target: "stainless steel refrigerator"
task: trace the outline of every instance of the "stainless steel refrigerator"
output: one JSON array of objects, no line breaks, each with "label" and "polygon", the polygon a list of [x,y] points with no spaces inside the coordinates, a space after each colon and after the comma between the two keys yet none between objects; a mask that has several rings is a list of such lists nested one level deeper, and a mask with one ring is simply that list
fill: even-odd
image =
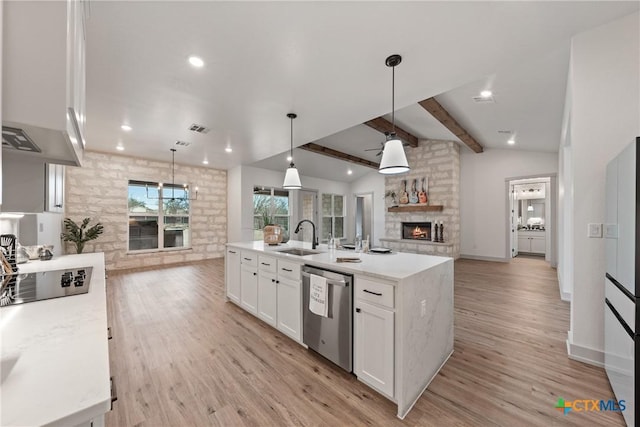
[{"label": "stainless steel refrigerator", "polygon": [[637,168],[640,151],[640,136],[608,164],[606,179],[606,214],[604,230],[606,258],[605,299],[605,368],[617,401],[624,400],[626,408],[622,413],[628,426],[634,426],[635,419],[640,419],[635,401],[636,392],[639,388],[638,359],[640,344],[636,327],[639,321],[639,312],[635,301],[640,291],[640,261],[640,175]]}]

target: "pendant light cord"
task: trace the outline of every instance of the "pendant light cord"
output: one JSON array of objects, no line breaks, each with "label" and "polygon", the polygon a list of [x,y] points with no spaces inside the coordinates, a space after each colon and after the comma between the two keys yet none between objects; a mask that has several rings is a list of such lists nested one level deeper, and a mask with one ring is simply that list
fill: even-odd
[{"label": "pendant light cord", "polygon": [[175,149],[171,149],[172,153],[172,200],[176,199],[175,198],[175,152],[176,150]]},{"label": "pendant light cord", "polygon": [[392,133],[395,133],[395,66],[396,65],[392,66]]},{"label": "pendant light cord", "polygon": [[293,157],[293,117],[291,117],[290,120],[290,137],[291,147],[290,151],[291,161],[290,166],[292,167],[294,166]]}]

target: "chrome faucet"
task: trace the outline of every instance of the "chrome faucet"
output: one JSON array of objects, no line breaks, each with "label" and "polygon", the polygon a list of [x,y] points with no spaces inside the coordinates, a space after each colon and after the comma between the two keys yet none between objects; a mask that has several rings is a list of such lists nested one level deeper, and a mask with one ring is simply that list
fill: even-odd
[{"label": "chrome faucet", "polygon": [[295,234],[299,233],[301,226],[302,223],[307,222],[311,224],[313,230],[312,235],[312,249],[316,249],[318,243],[316,235],[316,229],[315,224],[311,221],[307,219],[302,219],[298,224],[294,232]]}]

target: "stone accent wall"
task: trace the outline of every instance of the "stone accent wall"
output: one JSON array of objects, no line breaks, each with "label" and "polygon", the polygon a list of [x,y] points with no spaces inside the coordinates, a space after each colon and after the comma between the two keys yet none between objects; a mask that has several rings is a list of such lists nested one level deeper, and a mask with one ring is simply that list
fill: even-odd
[{"label": "stone accent wall", "polygon": [[[431,140],[420,140],[418,147],[405,147],[406,152],[411,169],[408,174],[385,177],[385,192],[392,190],[399,194],[402,190],[402,180],[407,180],[407,191],[410,192],[412,179],[418,179],[418,191],[422,177],[428,177],[428,205],[444,205],[443,212],[385,212],[385,245],[396,250],[437,255],[449,256],[458,259],[460,250],[460,218],[459,205],[460,183],[460,145],[453,141]],[[424,241],[419,244],[410,240],[401,240],[401,222],[419,222],[421,221],[442,221],[444,226],[444,236],[445,244],[430,244]]]},{"label": "stone accent wall", "polygon": [[[89,151],[84,154],[83,167],[66,167],[65,186],[65,216],[77,221],[90,216],[93,223],[100,221],[104,227],[104,233],[96,240],[88,242],[85,247],[85,252],[104,252],[107,270],[159,265],[221,257],[223,256],[227,237],[227,171],[175,164],[175,182],[199,187],[198,199],[191,201],[191,237],[192,249],[134,254],[128,254],[128,180],[171,182],[171,163]],[[73,246],[68,245],[66,253],[74,253]]]}]

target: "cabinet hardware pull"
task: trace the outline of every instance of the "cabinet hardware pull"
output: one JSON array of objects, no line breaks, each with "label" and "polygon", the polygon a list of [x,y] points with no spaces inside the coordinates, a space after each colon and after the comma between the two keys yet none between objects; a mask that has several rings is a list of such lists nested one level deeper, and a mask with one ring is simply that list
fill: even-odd
[{"label": "cabinet hardware pull", "polygon": [[281,282],[278,280],[276,280],[276,284],[279,284]]},{"label": "cabinet hardware pull", "polygon": [[243,259],[249,261],[251,261],[253,259],[244,257]]},{"label": "cabinet hardware pull", "polygon": [[54,207],[58,208],[62,208],[62,204],[55,204]]},{"label": "cabinet hardware pull", "polygon": [[238,252],[234,251],[229,250],[229,253],[235,254]]},{"label": "cabinet hardware pull", "polygon": [[288,272],[292,272],[294,270],[291,269],[283,268],[281,269]]},{"label": "cabinet hardware pull", "polygon": [[359,313],[361,312],[361,309],[360,308],[356,308],[356,312]]},{"label": "cabinet hardware pull", "polygon": [[382,296],[382,293],[378,293],[364,289],[363,291],[367,293],[372,294],[378,296]]},{"label": "cabinet hardware pull", "polygon": [[272,283],[275,283],[275,279],[271,279]]},{"label": "cabinet hardware pull", "polygon": [[253,275],[255,276],[258,274],[255,272],[253,272]]},{"label": "cabinet hardware pull", "polygon": [[269,265],[271,264],[267,263],[262,262],[261,265],[267,266],[271,266]]},{"label": "cabinet hardware pull", "polygon": [[107,328],[108,334],[108,340],[111,340],[113,337],[111,333],[111,327],[109,327]]},{"label": "cabinet hardware pull", "polygon": [[110,377],[111,387],[111,406],[110,410],[113,410],[113,402],[117,401],[117,391],[115,382],[113,376]]}]

